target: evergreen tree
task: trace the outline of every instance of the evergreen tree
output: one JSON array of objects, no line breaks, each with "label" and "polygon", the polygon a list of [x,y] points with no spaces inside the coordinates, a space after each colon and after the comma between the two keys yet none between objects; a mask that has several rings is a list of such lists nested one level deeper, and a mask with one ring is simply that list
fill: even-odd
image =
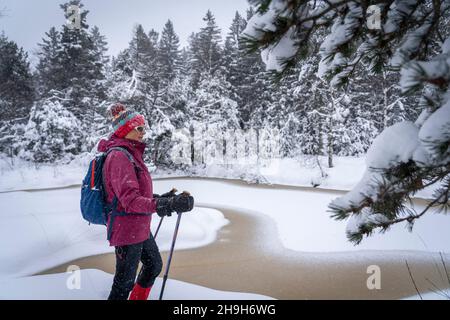
[{"label": "evergreen tree", "polygon": [[98,27],[94,26],[90,31],[90,38],[92,39],[93,47],[93,54],[96,67],[102,74],[106,74],[106,70],[109,63],[109,56],[107,55],[108,47],[107,41],[105,36],[101,34]]},{"label": "evergreen tree", "polygon": [[118,53],[117,57],[112,57],[111,62],[111,66],[107,75],[107,93],[109,100],[114,101],[124,101],[131,96],[129,91],[130,87],[130,83],[133,75],[133,70],[134,70],[129,49],[126,49]]},{"label": "evergreen tree", "polygon": [[94,64],[94,71],[99,75],[95,81],[93,81],[93,88],[92,88],[95,93],[95,97],[99,102],[103,101],[107,99],[106,92],[106,76],[107,70],[109,63],[109,58],[107,54],[108,50],[108,44],[105,36],[101,34],[99,28],[95,25],[90,31],[90,35],[89,35],[93,45],[93,50],[92,52]]},{"label": "evergreen tree", "polygon": [[159,38],[159,33],[153,29],[151,29],[148,34],[149,40],[154,51],[155,50],[156,50],[158,44]]},{"label": "evergreen tree", "polygon": [[[231,97],[231,85],[226,80],[225,76],[219,73],[215,75],[205,75],[201,77],[203,79],[190,102],[188,106],[191,121],[190,126],[194,132],[193,143],[200,144],[195,149],[202,153],[193,155],[194,162],[205,163],[205,151],[212,146],[215,146],[216,156],[223,152],[220,142],[225,138],[225,134],[233,130],[239,129],[239,124],[237,104]],[[215,144],[219,141],[219,145]]]},{"label": "evergreen tree", "polygon": [[240,108],[242,106],[241,99],[241,93],[238,87],[242,84],[248,70],[248,66],[243,66],[241,62],[242,57],[239,45],[240,35],[245,28],[245,21],[238,12],[236,12],[225,41],[222,57],[222,68],[228,82],[232,85],[233,97],[237,102]]},{"label": "evergreen tree", "polygon": [[[270,73],[266,72],[264,64],[261,58],[261,51],[256,51],[248,55],[245,46],[242,42],[242,36],[238,35],[238,58],[235,69],[238,70],[236,89],[236,93],[238,97],[239,110],[242,128],[248,128],[252,117],[255,115],[257,109],[266,107],[272,102],[271,89],[272,83]],[[239,30],[243,31],[247,25],[247,21],[252,17],[254,13],[252,8],[247,10],[247,20],[236,18],[236,26],[234,30]],[[231,84],[234,82],[230,80]]]},{"label": "evergreen tree", "polygon": [[[87,21],[88,12],[80,0],[71,0],[60,6],[67,20],[74,13],[68,8],[77,7],[79,16],[79,25],[64,24],[59,31],[54,26],[49,30],[42,41],[38,55],[39,59],[36,69],[36,81],[40,100],[35,103],[35,108],[43,108],[47,111],[46,106],[57,106],[62,108],[60,114],[65,115],[74,115],[79,121],[79,135],[75,134],[80,141],[84,141],[84,148],[76,147],[74,152],[86,151],[96,143],[100,130],[106,122],[104,115],[105,103],[107,96],[107,68],[109,61],[107,54],[107,43],[105,37],[100,32],[98,27],[89,28]],[[57,131],[49,130],[47,139],[52,140],[52,134],[58,135]],[[43,157],[39,157],[39,161],[45,161]]]},{"label": "evergreen tree", "polygon": [[[104,64],[105,61],[104,52],[106,44],[103,38],[95,27],[91,35],[88,31],[89,27],[86,22],[88,11],[83,9],[84,7],[80,0],[72,0],[60,6],[63,11],[66,18],[71,14],[68,10],[69,6],[77,6],[80,10],[80,28],[74,27],[67,24],[63,25],[60,34],[60,43],[58,47],[57,42],[57,34],[53,31],[49,32],[51,46],[56,45],[57,51],[56,65],[52,68],[50,79],[52,79],[53,74],[60,72],[60,76],[57,84],[54,88],[52,81],[48,81],[51,85],[47,87],[61,91],[66,95],[65,107],[74,114],[77,118],[82,119],[88,108],[104,97],[104,89],[102,83],[105,79]],[[40,56],[46,60],[51,60],[54,51],[50,49],[50,56],[45,52]],[[44,97],[52,96],[54,94],[48,91],[43,93]],[[46,72],[38,77],[44,79],[47,83]],[[44,41],[43,48],[50,47]],[[44,60],[43,65],[49,63]],[[38,68],[38,72],[42,70]]]},{"label": "evergreen tree", "polygon": [[218,27],[212,13],[208,10],[203,20],[206,25],[196,34],[191,37],[190,47],[191,55],[191,75],[193,88],[196,89],[201,79],[202,74],[207,76],[212,75],[219,69],[221,61],[221,49],[220,45],[221,41],[221,31]]},{"label": "evergreen tree", "polygon": [[238,11],[236,12],[225,41],[224,48],[222,56],[222,64],[228,80],[232,85],[236,86],[242,80],[241,77],[242,75],[239,69],[238,62],[241,57],[240,54],[240,45],[239,47],[240,36],[246,26],[246,22],[241,16]]},{"label": "evergreen tree", "polygon": [[[326,1],[290,1],[252,0],[251,3],[257,6],[257,14],[250,20],[248,28],[244,31],[247,45],[250,50],[262,49],[267,67],[283,74],[295,65],[297,61],[311,55],[311,42],[318,33],[323,32],[325,26],[331,26],[326,37],[320,43],[321,60],[319,64],[318,75],[329,80],[332,86],[341,87],[354,77],[356,68],[363,64],[369,73],[380,73],[390,69],[401,71],[400,87],[403,93],[417,92],[425,87],[418,105],[422,112],[416,122],[405,121],[386,128],[375,140],[368,152],[367,171],[363,179],[356,188],[345,196],[334,201],[329,205],[336,219],[351,219],[348,235],[350,240],[359,243],[365,235],[370,235],[377,228],[384,230],[397,223],[408,222],[411,229],[414,222],[433,207],[448,210],[450,189],[450,155],[448,146],[450,142],[450,93],[450,67],[448,63],[450,54],[450,2],[445,0],[431,1],[412,0],[407,2],[395,0],[361,2],[352,0],[343,0],[338,3]],[[405,201],[411,195],[429,185],[436,187],[431,203],[421,212],[414,212],[405,207]],[[379,5],[383,23],[380,29],[373,29],[366,22],[366,10],[371,5]],[[391,146],[405,141],[417,141],[406,150]]]},{"label": "evergreen tree", "polygon": [[0,34],[0,107],[1,111],[0,120],[9,120],[24,117],[27,115],[32,105],[34,97],[34,88],[27,53],[14,42],[9,40],[4,34]]},{"label": "evergreen tree", "polygon": [[23,128],[18,130],[22,135],[21,139],[14,140],[12,145],[17,155],[24,159],[39,163],[46,162],[54,163],[56,161],[64,159],[69,162],[74,155],[78,154],[82,151],[89,151],[83,148],[84,136],[80,120],[79,120],[60,103],[60,97],[54,96],[42,100],[35,104],[31,110],[28,123]]},{"label": "evergreen tree", "polygon": [[119,60],[120,64],[116,63],[116,67],[120,68],[121,72],[125,79],[118,79],[117,84],[122,87],[121,82],[125,81],[126,85],[126,91],[121,93],[122,97],[128,105],[147,116],[151,115],[151,108],[158,96],[159,85],[157,53],[156,43],[157,39],[157,33],[152,30],[148,35],[140,24],[133,29],[133,37],[129,44],[129,48],[121,54]]},{"label": "evergreen tree", "polygon": [[166,25],[159,40],[159,34],[153,30],[147,34],[141,25],[137,25],[133,31],[133,36],[128,48],[120,53],[112,62],[111,74],[108,81],[111,85],[109,92],[110,100],[122,101],[129,107],[142,113],[151,124],[146,136],[153,148],[149,148],[154,153],[144,156],[149,160],[160,165],[171,165],[161,148],[165,149],[170,143],[170,134],[180,123],[186,104],[183,91],[183,80],[178,76],[179,64],[178,40],[170,20]]},{"label": "evergreen tree", "polygon": [[183,47],[180,52],[179,69],[179,71],[180,75],[184,76],[188,76],[190,72],[189,73],[189,68],[190,54],[188,48]]},{"label": "evergreen tree", "polygon": [[40,97],[47,95],[52,90],[60,90],[64,89],[61,85],[64,74],[60,60],[62,47],[61,46],[61,36],[54,26],[49,31],[45,33],[46,37],[42,39],[42,43],[38,44],[40,48],[38,53],[39,61],[36,67],[37,75],[36,74],[38,92]]},{"label": "evergreen tree", "polygon": [[159,75],[161,78],[161,82],[166,86],[172,81],[179,72],[180,68],[180,60],[179,39],[174,30],[172,22],[168,20],[164,27],[163,31],[162,31],[158,46],[158,61],[160,70]]}]

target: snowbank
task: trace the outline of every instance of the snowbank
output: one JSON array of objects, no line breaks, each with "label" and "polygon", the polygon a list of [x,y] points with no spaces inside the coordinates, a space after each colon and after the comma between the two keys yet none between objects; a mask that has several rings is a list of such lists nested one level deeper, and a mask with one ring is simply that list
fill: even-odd
[{"label": "snowbank", "polygon": [[[76,271],[74,273],[65,273],[27,277],[16,279],[6,279],[0,280],[0,300],[12,299],[25,300],[31,300],[35,299],[46,300],[104,300],[108,297],[113,279],[113,275],[99,270],[91,269]],[[169,279],[166,284],[164,295],[164,300],[226,300],[230,299],[237,300],[262,300],[273,299],[266,296],[255,294],[221,291],[215,290],[175,280]],[[162,278],[157,278],[151,292],[149,300],[158,300],[162,282]],[[74,277],[79,275],[80,280],[78,288],[73,281]]]},{"label": "snowbank", "polygon": [[[169,189],[174,186],[181,190],[187,189],[195,196],[197,205],[208,206],[219,206],[251,211],[267,215],[273,219],[276,225],[280,239],[285,247],[293,250],[305,252],[337,252],[367,250],[403,250],[443,252],[450,252],[450,220],[447,215],[429,213],[417,221],[412,233],[408,232],[405,224],[399,224],[392,227],[390,231],[384,234],[377,233],[370,237],[364,239],[360,245],[355,246],[346,239],[346,221],[334,221],[330,216],[328,205],[336,196],[336,192],[332,192],[321,190],[298,190],[290,188],[259,186],[227,181],[191,179],[172,179],[155,181],[155,186],[159,189]],[[416,210],[420,210],[423,205],[417,205]]]},{"label": "snowbank", "polygon": [[[108,245],[104,226],[90,225],[82,219],[79,209],[79,192],[76,188],[63,190],[32,192],[17,192],[5,194],[0,194],[0,203],[2,207],[0,214],[0,241],[5,244],[10,244],[0,246],[0,278],[25,276],[39,272],[82,257],[104,253],[113,252],[113,248]],[[214,241],[218,230],[228,222],[219,211],[215,210],[196,207],[192,213],[184,215],[177,242],[177,249],[201,247]],[[157,241],[161,250],[168,250],[171,243],[176,217],[166,218],[162,225]],[[153,215],[152,228],[156,228],[160,217]]]},{"label": "snowbank", "polygon": [[[216,239],[217,231],[228,222],[219,211],[201,207],[215,206],[236,209],[241,212],[257,212],[271,217],[276,225],[280,239],[285,247],[298,251],[319,253],[370,250],[405,250],[434,252],[435,251],[450,252],[450,221],[447,216],[439,214],[428,214],[417,222],[411,234],[401,225],[397,225],[384,235],[377,234],[364,240],[359,246],[353,246],[346,238],[345,233],[346,223],[332,220],[329,215],[327,206],[337,193],[321,190],[304,190],[289,188],[249,185],[237,182],[193,179],[167,179],[154,182],[155,191],[168,190],[174,186],[181,190],[188,190],[197,198],[195,212],[184,215],[177,243],[177,249],[206,245]],[[0,246],[0,284],[2,289],[7,286],[16,287],[31,285],[36,281],[47,280],[53,286],[53,278],[27,278],[31,281],[14,278],[27,276],[81,257],[103,253],[112,252],[105,239],[105,231],[103,226],[88,226],[81,218],[78,207],[79,195],[78,188],[32,192],[16,192],[0,194],[0,203],[3,209],[0,213],[0,241],[6,245]],[[157,241],[161,249],[167,249],[170,243],[176,218],[165,219]],[[105,293],[101,290],[96,293],[75,295],[71,298],[102,298]],[[10,297],[5,290],[0,290],[1,297]],[[151,227],[156,228],[158,221],[156,215]],[[40,293],[36,292],[31,298],[41,298]],[[235,299],[234,295],[229,299]]]},{"label": "snowbank", "polygon": [[[196,200],[209,204],[222,204],[262,212],[274,218],[280,231],[280,236],[285,246],[299,251],[320,252],[371,249],[386,249],[425,250],[423,243],[416,234],[409,234],[402,225],[396,226],[385,235],[375,235],[356,247],[349,244],[345,236],[345,224],[331,219],[327,205],[338,196],[334,193],[312,192],[291,190],[261,189],[241,186],[231,183],[205,180],[197,181],[176,180],[155,180],[155,192],[162,192],[175,186],[180,190],[185,189],[194,192]],[[39,187],[54,187],[79,183],[84,171],[81,164],[77,167],[43,167],[37,171],[33,169],[13,170],[5,171],[0,182],[0,189]],[[41,202],[48,198],[48,202],[31,207],[35,208],[44,207],[44,214],[47,207],[59,208],[59,213],[68,201],[72,202],[72,213],[78,222],[72,222],[73,230],[86,230],[76,224],[81,223],[78,218],[78,192],[73,190],[66,193],[59,191],[53,194],[45,192],[46,197],[39,196],[33,197],[27,193],[1,194],[0,202],[5,209],[3,214],[9,213],[17,219],[24,219],[18,217],[16,213],[21,212],[30,213],[30,207],[18,210],[17,203],[32,203],[39,198]],[[266,179],[271,183],[293,185],[311,185],[312,181],[321,180],[321,172],[312,162],[284,158],[281,162],[271,164],[277,168],[266,168]],[[321,188],[349,190],[360,180],[365,168],[364,158],[335,158],[335,167],[327,170],[328,177],[322,180]],[[436,251],[449,250],[439,244],[439,239],[447,237],[448,220],[445,216],[429,214],[416,224],[415,232],[430,235],[429,239],[425,239],[426,244]],[[210,167],[199,174],[204,176],[235,178],[236,171]],[[166,241],[170,239],[171,225],[164,223],[165,233],[160,235]],[[105,248],[101,247],[94,250],[93,254],[105,252]],[[439,230],[438,236],[432,236],[433,227]],[[29,174],[30,179],[22,179],[20,173]],[[37,220],[28,214],[28,220],[38,224]],[[83,252],[83,245],[79,245],[78,251]],[[159,172],[159,176],[164,176],[164,172]],[[101,229],[99,239],[103,237]],[[158,224],[155,218],[153,225]],[[55,169],[58,174],[52,174]],[[60,200],[69,197],[67,201]],[[48,221],[58,221],[52,218]],[[40,230],[35,225],[34,230]],[[204,214],[203,218],[210,215]],[[250,175],[252,171],[246,171]],[[45,241],[45,235],[41,234]]]},{"label": "snowbank", "polygon": [[[316,187],[320,189],[328,189],[349,191],[360,181],[363,176],[366,166],[364,157],[333,157],[334,167],[329,169],[326,164],[328,160],[324,157],[305,156],[300,158],[293,158],[275,159],[261,164],[224,166],[220,165],[198,166],[191,168],[187,171],[176,171],[152,170],[153,179],[172,177],[170,178],[185,177],[205,177],[227,179],[239,179],[250,183],[273,184],[308,187]],[[81,184],[83,178],[90,159],[86,157],[81,157],[66,165],[41,165],[37,167],[33,164],[22,160],[0,157],[0,192],[20,190],[54,188]],[[415,196],[421,198],[431,198],[433,187],[419,192]],[[319,160],[321,167],[317,165]]]}]

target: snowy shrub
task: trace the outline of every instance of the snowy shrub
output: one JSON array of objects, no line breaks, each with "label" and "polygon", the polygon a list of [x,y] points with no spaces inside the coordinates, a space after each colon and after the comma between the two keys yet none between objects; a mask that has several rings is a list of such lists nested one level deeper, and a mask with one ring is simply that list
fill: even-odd
[{"label": "snowy shrub", "polygon": [[83,144],[84,138],[81,123],[72,113],[65,109],[57,99],[46,99],[41,102],[35,104],[32,108],[28,123],[23,128],[23,135],[20,140],[14,142],[13,146],[18,156],[24,159],[39,162],[51,162],[62,159],[67,155],[75,155],[79,153]]}]

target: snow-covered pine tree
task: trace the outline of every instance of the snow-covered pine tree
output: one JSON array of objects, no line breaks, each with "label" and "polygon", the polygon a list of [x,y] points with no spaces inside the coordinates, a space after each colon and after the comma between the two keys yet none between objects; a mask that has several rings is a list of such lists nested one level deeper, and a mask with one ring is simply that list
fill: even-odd
[{"label": "snow-covered pine tree", "polygon": [[[314,53],[307,58],[299,61],[278,81],[265,87],[271,92],[271,96],[263,100],[259,100],[261,104],[254,116],[266,118],[273,128],[280,128],[281,140],[281,151],[283,156],[295,157],[300,154],[318,156],[328,156],[329,167],[333,165],[333,155],[351,156],[365,153],[378,132],[373,124],[380,115],[372,115],[374,110],[373,105],[379,99],[381,88],[377,91],[369,85],[364,93],[349,87],[345,94],[332,89],[321,79],[317,75],[319,59],[319,47],[323,34],[318,34],[311,42],[310,50]],[[371,105],[366,114],[360,112],[359,103]],[[371,96],[375,97],[370,103]],[[260,73],[262,80],[264,75]]]},{"label": "snow-covered pine tree", "polygon": [[347,94],[338,95],[338,99],[334,99],[334,104],[329,104],[330,110],[329,127],[332,131],[332,149],[334,155],[343,156],[360,156],[365,154],[373,141],[379,133],[372,115],[370,111],[366,113],[362,112],[361,107],[352,100],[352,96]]},{"label": "snow-covered pine tree", "polygon": [[133,36],[128,48],[121,52],[112,61],[111,73],[108,77],[109,89],[109,96],[111,101],[121,101],[130,108],[142,113],[151,124],[146,135],[153,148],[148,148],[153,154],[145,154],[146,159],[152,161],[156,164],[167,166],[171,164],[162,149],[166,150],[170,143],[171,133],[179,124],[183,118],[182,114],[185,110],[187,98],[184,91],[185,82],[179,72],[181,68],[180,64],[179,41],[172,24],[169,20],[165,26],[160,38],[156,31],[152,30],[147,34],[141,25],[136,25],[133,31]]},{"label": "snow-covered pine tree", "polygon": [[21,137],[17,132],[21,126],[25,123],[28,115],[33,104],[35,94],[33,82],[27,55],[22,48],[19,48],[15,42],[11,41],[2,33],[0,36],[0,127],[0,151],[11,156],[14,154],[12,143]]},{"label": "snow-covered pine tree", "polygon": [[148,100],[152,94],[152,86],[150,85],[151,79],[155,76],[156,72],[157,60],[156,49],[141,24],[138,24],[133,31],[133,37],[129,45],[129,54],[131,65],[132,73],[130,81],[130,98],[133,102],[132,104],[141,112],[146,112],[146,110],[141,110],[148,104]]},{"label": "snow-covered pine tree", "polygon": [[240,67],[239,63],[241,58],[240,53],[240,48],[239,44],[240,36],[246,25],[246,21],[242,18],[238,11],[236,12],[228,33],[225,40],[224,47],[222,54],[222,68],[223,72],[226,76],[227,81],[232,85],[234,95],[240,106],[240,99],[238,95],[237,88],[243,81],[245,75],[245,71],[239,68]]},{"label": "snow-covered pine tree", "polygon": [[279,129],[281,136],[281,144],[280,149],[282,157],[295,157],[299,148],[298,140],[300,136],[301,127],[299,125],[299,110],[305,107],[292,93],[291,89],[295,88],[297,75],[293,71],[281,81],[274,83],[269,89],[275,92],[272,96],[269,104],[266,104],[266,111],[261,110],[263,109],[258,107],[258,113],[263,112],[265,126],[270,126],[263,129]]},{"label": "snow-covered pine tree", "polygon": [[206,25],[196,34],[192,35],[190,39],[190,46],[191,82],[194,89],[196,89],[202,80],[200,76],[204,75],[208,76],[214,74],[219,68],[222,60],[221,55],[222,48],[221,47],[221,31],[217,25],[215,18],[211,11],[209,9],[203,19]]},{"label": "snow-covered pine tree", "polygon": [[90,31],[90,38],[92,42],[93,46],[93,52],[92,52],[94,59],[95,69],[99,71],[102,76],[97,82],[94,82],[94,89],[97,94],[97,98],[102,101],[106,99],[106,76],[107,70],[109,63],[109,57],[107,54],[108,48],[108,44],[105,36],[101,34],[99,28],[95,25]]},{"label": "snow-covered pine tree", "polygon": [[40,100],[35,104],[31,110],[28,123],[17,130],[21,134],[21,138],[12,142],[12,146],[15,154],[24,159],[38,163],[46,162],[53,163],[62,160],[66,162],[70,161],[74,155],[81,153],[84,144],[81,120],[77,118],[61,104],[61,98],[55,95],[55,96]]},{"label": "snow-covered pine tree", "polygon": [[[272,84],[270,72],[267,72],[259,51],[248,54],[245,46],[242,42],[242,34],[239,39],[239,55],[238,68],[243,70],[244,77],[238,87],[238,95],[240,98],[240,104],[239,108],[240,114],[240,118],[244,124],[244,128],[248,128],[250,125],[251,119],[256,115],[259,108],[264,108],[271,103],[271,92],[270,87]],[[254,15],[254,11],[252,7],[247,10],[246,17],[245,26],[247,25],[247,21]]]},{"label": "snow-covered pine tree", "polygon": [[316,76],[318,58],[315,55],[302,61],[300,61],[274,83],[270,89],[274,92],[272,96],[273,101],[270,105],[266,113],[268,119],[273,126],[280,129],[281,139],[281,152],[284,157],[295,157],[301,154],[317,156],[323,156],[328,155],[331,165],[333,153],[333,140],[335,128],[331,126],[332,116],[334,113],[334,109],[330,100],[331,94],[329,89],[322,80]]},{"label": "snow-covered pine tree", "polygon": [[214,75],[206,75],[202,77],[203,79],[195,93],[195,98],[189,109],[192,114],[192,118],[202,123],[209,124],[218,123],[216,124],[221,124],[223,129],[229,128],[233,129],[238,127],[237,106],[235,101],[230,98],[231,94],[231,86],[229,82],[227,82],[225,76],[221,74]]},{"label": "snow-covered pine tree", "polygon": [[171,122],[177,127],[179,127],[183,118],[182,113],[186,112],[186,107],[188,83],[186,81],[187,77],[186,73],[182,73],[183,63],[179,47],[179,39],[174,29],[172,22],[168,20],[163,29],[158,45],[158,77],[160,78],[159,91],[160,91],[154,104],[158,109],[163,110],[165,114],[170,114]]},{"label": "snow-covered pine tree", "polygon": [[[73,114],[80,122],[80,132],[85,133],[79,139],[85,142],[82,149],[75,148],[74,150],[84,151],[89,150],[93,146],[100,135],[106,122],[104,112],[107,95],[107,81],[106,77],[108,61],[106,40],[97,27],[90,29],[87,23],[88,12],[80,0],[71,0],[59,6],[67,20],[72,13],[69,7],[76,6],[79,10],[80,18],[79,27],[68,24],[64,24],[59,31],[53,26],[42,41],[38,55],[39,59],[36,69],[36,80],[40,101],[36,102],[36,106],[47,106],[51,100],[53,105],[55,100],[69,113],[61,112],[61,114]],[[56,133],[50,130],[49,134]]]},{"label": "snow-covered pine tree", "polygon": [[89,11],[85,10],[81,0],[72,0],[60,6],[67,20],[71,12],[68,11],[69,6],[77,6],[80,11],[80,28],[72,27],[67,24],[62,25],[61,38],[61,48],[59,57],[59,61],[62,70],[64,70],[62,79],[60,79],[60,89],[66,93],[68,100],[64,103],[65,107],[81,120],[82,120],[88,109],[103,97],[104,91],[102,84],[105,78],[103,62],[103,55],[99,54],[102,44],[98,43],[99,35],[97,35],[96,43],[88,32],[87,17]]},{"label": "snow-covered pine tree", "polygon": [[34,97],[34,87],[27,53],[21,48],[19,48],[15,42],[10,40],[2,33],[0,37],[0,121],[10,120],[25,117],[31,108]]},{"label": "snow-covered pine tree", "polygon": [[179,39],[175,32],[173,24],[169,19],[165,25],[161,33],[161,37],[158,44],[158,61],[160,70],[159,74],[162,79],[163,86],[168,86],[170,83],[176,76],[179,72],[180,68],[180,58]]},{"label": "snow-covered pine tree", "polygon": [[118,101],[122,101],[132,108],[133,108],[147,116],[151,114],[151,108],[158,93],[160,78],[159,80],[158,71],[157,50],[155,36],[157,39],[157,32],[151,31],[148,35],[140,24],[134,27],[133,32],[133,36],[128,48],[120,53],[116,59],[112,62],[112,76],[109,82],[113,82],[109,93],[112,100]]},{"label": "snow-covered pine tree", "polygon": [[187,102],[191,93],[188,75],[186,71],[186,56],[182,57],[179,47],[179,39],[174,29],[172,22],[168,20],[163,29],[158,45],[158,76],[160,80],[158,95],[153,105],[154,115],[155,120],[151,138],[153,152],[152,159],[159,168],[163,166],[173,168],[177,166],[171,157],[171,150],[176,144],[173,138],[174,131],[185,127],[188,122]]},{"label": "snow-covered pine tree", "polygon": [[130,52],[128,48],[127,49],[120,51],[116,57],[113,56],[111,59],[111,65],[107,73],[107,95],[111,101],[122,101],[130,97],[130,84],[133,74],[133,66],[131,60]]},{"label": "snow-covered pine tree", "polygon": [[45,33],[45,37],[42,39],[42,43],[38,44],[39,50],[37,54],[39,59],[36,69],[36,78],[37,90],[40,97],[44,97],[52,90],[63,90],[62,83],[64,70],[62,69],[62,65],[60,61],[62,47],[61,46],[61,36],[54,26],[49,31]]},{"label": "snow-covered pine tree", "polygon": [[[418,105],[418,94],[408,95],[402,95],[399,83],[400,76],[397,71],[385,70],[378,74],[373,74],[367,73],[367,65],[361,64],[355,68],[353,76],[346,88],[346,93],[350,98],[352,103],[353,111],[358,112],[359,116],[372,122],[379,132],[396,123],[402,121],[414,121],[420,113]],[[370,145],[367,145],[366,151]]]},{"label": "snow-covered pine tree", "polygon": [[190,57],[190,53],[188,48],[187,47],[183,47],[180,51],[179,69],[179,73],[184,76],[188,76],[189,75]]},{"label": "snow-covered pine tree", "polygon": [[[362,181],[347,195],[337,199],[330,204],[334,218],[342,220],[350,217],[347,234],[351,241],[359,243],[365,235],[371,235],[377,227],[386,230],[393,224],[407,221],[411,228],[415,220],[433,208],[447,210],[449,205],[450,173],[450,45],[449,22],[450,0],[409,0],[363,1],[348,0],[332,1],[268,0],[248,0],[257,7],[257,13],[251,20],[245,32],[249,50],[262,48],[267,67],[282,73],[294,65],[296,60],[307,57],[310,53],[310,38],[325,28],[328,34],[321,44],[321,60],[318,74],[330,80],[331,85],[339,87],[347,83],[354,75],[355,68],[362,63],[367,64],[369,72],[378,73],[389,68],[400,70],[401,74],[400,86],[405,93],[417,91],[425,87],[420,104],[422,113],[415,123],[407,121],[399,123],[385,129],[373,143],[367,155],[367,171]],[[412,211],[405,206],[405,199],[427,186],[435,186],[435,192],[432,200],[421,213]],[[380,26],[373,28],[374,22],[367,10],[371,4],[378,6],[380,14]]]},{"label": "snow-covered pine tree", "polygon": [[193,143],[196,144],[195,149],[200,152],[192,156],[196,163],[205,163],[205,157],[211,156],[211,148],[215,149],[215,157],[219,158],[229,155],[223,154],[224,150],[224,146],[223,142],[226,134],[239,128],[239,124],[237,104],[231,97],[231,84],[226,81],[225,75],[218,73],[214,75],[205,74],[201,76],[202,80],[194,94],[194,96],[188,105],[189,117],[191,121],[187,127],[194,131]]},{"label": "snow-covered pine tree", "polygon": [[298,65],[293,67],[293,73],[297,76],[288,87],[289,95],[295,99],[297,107],[295,111],[301,122],[300,134],[297,136],[298,144],[302,153],[307,155],[320,156],[326,155],[329,150],[325,142],[327,134],[331,134],[327,127],[327,118],[329,114],[326,108],[329,107],[328,101],[329,91],[322,80],[316,76],[318,59],[316,55],[313,55],[298,63]]},{"label": "snow-covered pine tree", "polygon": [[47,106],[48,98],[52,100],[56,97],[65,109],[71,114],[75,115],[80,121],[86,138],[90,138],[85,145],[89,149],[99,135],[98,128],[92,124],[105,123],[103,111],[101,106],[106,98],[106,66],[109,58],[106,56],[107,44],[104,36],[100,34],[98,27],[90,29],[86,22],[88,11],[83,9],[84,7],[80,0],[72,0],[60,6],[67,19],[71,13],[68,6],[78,6],[80,15],[80,28],[73,28],[67,24],[62,26],[61,31],[57,31],[55,27],[51,28],[42,41],[38,55],[39,59],[36,69],[36,79],[38,91],[41,100],[36,105]]},{"label": "snow-covered pine tree", "polygon": [[179,164],[173,162],[171,151],[177,142],[174,138],[174,130],[185,128],[189,122],[189,113],[187,109],[188,102],[191,98],[192,94],[188,77],[185,75],[178,74],[168,85],[165,89],[164,94],[157,102],[155,109],[162,115],[167,115],[166,119],[152,121],[151,130],[152,134],[151,139],[153,153],[151,160],[159,167],[164,166],[170,168],[176,168]]},{"label": "snow-covered pine tree", "polygon": [[95,147],[100,137],[107,135],[109,128],[110,120],[107,116],[108,101],[107,88],[108,84],[107,75],[110,71],[110,59],[107,53],[108,49],[107,44],[106,37],[101,34],[98,27],[94,26],[90,31],[90,38],[92,39],[93,47],[93,52],[96,69],[104,75],[104,78],[96,80],[93,84],[93,91],[95,92],[95,96],[90,99],[91,103],[83,117],[83,121],[84,131],[86,135],[87,149]]},{"label": "snow-covered pine tree", "polygon": [[[232,98],[238,103],[239,117],[240,125],[242,129],[249,129],[252,115],[253,116],[255,111],[263,106],[268,104],[270,95],[268,94],[270,83],[269,73],[266,72],[259,51],[251,54],[246,54],[245,48],[241,42],[241,35],[247,24],[246,19],[236,12],[225,41],[222,57],[222,71],[226,76],[227,81],[232,85]],[[253,13],[252,9],[247,10],[247,16],[250,17]]]}]

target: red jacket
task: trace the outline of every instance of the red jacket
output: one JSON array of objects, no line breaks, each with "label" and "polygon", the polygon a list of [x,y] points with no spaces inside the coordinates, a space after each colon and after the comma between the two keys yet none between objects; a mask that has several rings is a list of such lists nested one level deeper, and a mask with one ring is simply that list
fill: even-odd
[{"label": "red jacket", "polygon": [[[122,138],[113,135],[107,140],[100,140],[98,147],[98,151],[105,152],[110,148],[115,147],[122,147],[127,149],[133,157],[138,168],[138,172],[125,154],[121,151],[113,150],[108,156],[105,162],[103,171],[108,203],[111,204],[115,194],[119,202],[117,211],[129,213],[130,215],[115,217],[112,227],[112,232],[110,242],[110,246],[123,246],[142,242],[148,239],[150,235],[150,231],[151,213],[156,212],[156,199],[153,198],[153,189],[151,176],[143,160],[143,154],[146,147],[145,143]],[[110,219],[108,219],[108,228],[111,228],[110,223]]]}]

